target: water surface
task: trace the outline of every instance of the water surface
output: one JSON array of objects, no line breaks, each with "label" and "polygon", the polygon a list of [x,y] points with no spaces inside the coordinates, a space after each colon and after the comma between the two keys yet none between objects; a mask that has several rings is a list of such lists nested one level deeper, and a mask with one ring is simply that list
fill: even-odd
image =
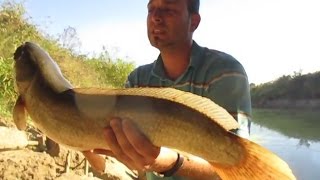
[{"label": "water surface", "polygon": [[[261,125],[254,123],[251,127],[251,138],[258,143],[272,151],[278,155],[286,161],[292,169],[298,180],[320,180],[320,141],[311,140],[303,138],[290,137]],[[320,128],[318,131],[320,132]]]}]

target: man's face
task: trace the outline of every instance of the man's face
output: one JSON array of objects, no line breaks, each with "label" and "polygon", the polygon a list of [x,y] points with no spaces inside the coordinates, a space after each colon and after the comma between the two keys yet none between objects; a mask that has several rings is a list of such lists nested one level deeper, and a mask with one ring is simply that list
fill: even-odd
[{"label": "man's face", "polygon": [[187,0],[150,0],[148,4],[148,15],[147,19],[148,37],[151,44],[155,47],[161,50],[162,48],[171,47],[182,45],[190,42],[192,38],[191,17],[188,11]]}]

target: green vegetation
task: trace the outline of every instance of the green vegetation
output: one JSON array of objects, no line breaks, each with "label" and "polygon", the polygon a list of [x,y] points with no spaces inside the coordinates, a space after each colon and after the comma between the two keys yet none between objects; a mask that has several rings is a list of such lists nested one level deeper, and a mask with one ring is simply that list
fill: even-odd
[{"label": "green vegetation", "polygon": [[256,86],[253,84],[251,84],[251,94],[253,106],[257,107],[262,106],[268,102],[276,100],[303,100],[320,99],[320,71],[316,72],[303,75],[302,76],[301,72],[295,72],[293,76],[285,75],[272,82],[266,83]]},{"label": "green vegetation", "polygon": [[128,62],[121,59],[113,59],[109,57],[107,51],[103,52],[95,57],[88,57],[87,55],[79,54],[76,49],[80,44],[75,28],[67,27],[63,33],[57,37],[50,36],[39,30],[40,28],[31,23],[31,17],[26,17],[26,11],[23,5],[9,0],[0,3],[0,87],[0,116],[11,116],[11,110],[16,99],[13,65],[13,54],[17,47],[26,41],[30,41],[35,42],[45,49],[57,62],[66,78],[76,87],[122,87],[126,79],[128,74],[132,71],[135,66],[132,62]]},{"label": "green vegetation", "polygon": [[[319,72],[311,73],[303,75],[299,72],[295,72],[293,76],[285,75],[272,82],[262,84],[257,86],[251,84],[251,93],[253,108],[253,121],[258,124],[276,131],[289,137],[299,138],[301,143],[307,142],[309,140],[316,141],[320,141],[320,135],[319,131],[320,125],[320,116],[319,101],[311,105],[304,102],[319,100],[320,100],[320,70]],[[300,100],[304,101],[300,105],[296,106],[295,103]]]},{"label": "green vegetation", "polygon": [[293,137],[298,138],[303,140],[307,140],[320,141],[320,132],[319,134],[320,123],[319,119],[320,115],[320,110],[296,110],[272,109],[253,109],[253,121],[258,124],[279,132],[289,137]]}]

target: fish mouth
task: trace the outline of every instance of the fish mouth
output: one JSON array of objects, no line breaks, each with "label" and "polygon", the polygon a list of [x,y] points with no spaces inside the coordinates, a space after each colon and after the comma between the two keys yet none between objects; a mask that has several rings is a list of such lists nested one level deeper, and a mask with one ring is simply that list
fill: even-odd
[{"label": "fish mouth", "polygon": [[25,52],[25,48],[24,50],[25,46],[24,44],[22,45],[20,45],[16,50],[14,53],[14,60],[17,61],[20,59]]}]

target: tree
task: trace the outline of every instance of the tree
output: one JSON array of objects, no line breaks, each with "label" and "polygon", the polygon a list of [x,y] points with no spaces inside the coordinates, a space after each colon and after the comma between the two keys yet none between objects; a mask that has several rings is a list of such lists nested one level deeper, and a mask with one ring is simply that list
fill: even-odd
[{"label": "tree", "polygon": [[66,48],[67,49],[76,54],[78,54],[80,51],[81,46],[81,42],[78,36],[76,29],[74,27],[68,26],[68,27],[64,29],[63,33],[59,35],[59,40],[57,40],[61,43],[62,47]]}]

